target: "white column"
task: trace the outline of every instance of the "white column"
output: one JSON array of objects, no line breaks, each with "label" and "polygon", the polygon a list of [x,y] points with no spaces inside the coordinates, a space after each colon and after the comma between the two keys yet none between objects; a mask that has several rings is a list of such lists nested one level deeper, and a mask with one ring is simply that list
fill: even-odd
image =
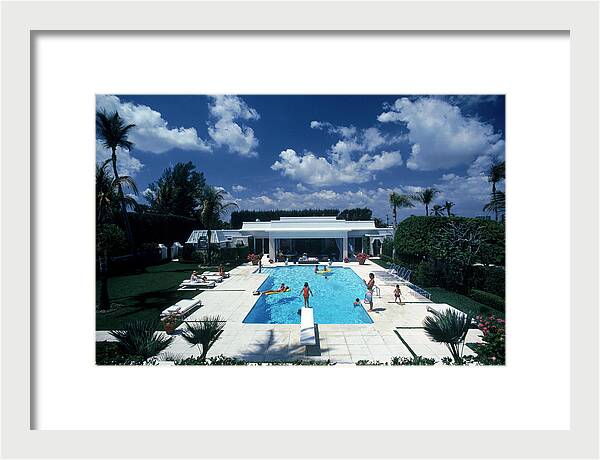
[{"label": "white column", "polygon": [[343,244],[342,242],[343,250],[343,258],[348,258],[348,236],[346,232],[343,237]]},{"label": "white column", "polygon": [[374,255],[373,238],[371,237],[369,237],[370,253],[370,255]]},{"label": "white column", "polygon": [[275,242],[275,238],[271,236],[269,236],[269,257],[274,260],[276,259],[276,253]]}]

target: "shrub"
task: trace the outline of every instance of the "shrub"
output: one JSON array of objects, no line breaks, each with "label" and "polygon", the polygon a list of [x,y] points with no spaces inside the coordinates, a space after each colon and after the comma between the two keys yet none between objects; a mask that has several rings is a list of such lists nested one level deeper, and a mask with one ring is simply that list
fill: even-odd
[{"label": "shrub", "polygon": [[369,255],[365,253],[362,252],[356,255],[356,259],[357,259],[359,263],[364,263],[369,257]]},{"label": "shrub", "polygon": [[381,253],[382,260],[385,255],[391,259],[391,258],[393,254],[393,249],[394,241],[392,237],[386,237],[383,241]]},{"label": "shrub", "polygon": [[145,362],[145,358],[141,356],[133,356],[124,354],[119,347],[118,343],[105,341],[103,342],[96,342],[96,365],[140,365]]},{"label": "shrub", "polygon": [[223,355],[220,355],[208,358],[194,357],[190,357],[173,361],[175,365],[199,365],[203,366],[210,365],[276,365],[292,365],[315,366],[336,365],[329,360],[322,361],[310,360],[303,360],[285,361],[259,362],[255,363],[246,361],[242,359],[231,357],[227,357]]},{"label": "shrub", "polygon": [[473,288],[493,294],[505,298],[505,270],[503,267],[491,266],[477,266],[473,268]]},{"label": "shrub", "polygon": [[161,333],[157,333],[158,326],[157,322],[138,320],[127,323],[123,330],[115,331],[110,331],[109,334],[117,340],[120,351],[126,355],[147,359],[156,355],[168,347],[173,340],[173,337],[168,337]]},{"label": "shrub", "polygon": [[208,358],[196,357],[192,356],[184,359],[175,360],[174,363],[176,365],[240,365],[246,365],[249,363],[245,361],[246,360],[220,355],[213,357]]},{"label": "shrub", "polygon": [[170,247],[176,241],[183,244],[189,237],[193,230],[199,229],[203,228],[197,219],[169,214],[163,214],[151,212],[145,212],[141,213],[128,213],[129,220],[134,238],[136,244],[155,242],[160,242]]},{"label": "shrub", "polygon": [[[201,353],[200,359],[204,359],[212,345],[217,341],[223,330],[225,323],[218,315],[213,317],[205,317],[196,323],[190,323],[186,322],[187,330],[183,331],[182,337],[192,346],[196,345]],[[200,344],[203,347],[200,349]]]},{"label": "shrub", "polygon": [[450,222],[461,224],[474,228],[481,228],[483,241],[476,262],[487,264],[504,265],[505,259],[505,238],[504,225],[498,222],[480,219],[460,217],[443,217],[411,216],[398,224],[394,239],[397,255],[400,259],[416,263],[426,259],[438,258],[439,254],[437,247],[440,233],[443,228],[447,227]]},{"label": "shrub", "polygon": [[472,316],[464,314],[453,309],[447,309],[440,312],[433,310],[428,310],[433,314],[424,318],[423,325],[426,334],[432,341],[445,344],[452,355],[453,358],[457,364],[462,364],[462,358],[465,338],[470,327]]},{"label": "shrub", "polygon": [[393,366],[402,365],[434,365],[436,362],[436,360],[432,358],[427,358],[420,356],[410,357],[412,358],[402,357],[392,357],[389,363],[380,361],[362,360],[357,361],[355,364],[361,366],[367,365],[370,366],[389,365]]},{"label": "shrub", "polygon": [[487,317],[479,316],[475,318],[478,324],[478,328],[482,331],[482,343],[469,345],[478,355],[473,359],[480,364],[491,365],[505,365],[505,321],[492,315]]},{"label": "shrub", "polygon": [[476,289],[471,289],[469,296],[474,300],[478,302],[502,312],[505,310],[505,301],[502,297],[483,291]]}]

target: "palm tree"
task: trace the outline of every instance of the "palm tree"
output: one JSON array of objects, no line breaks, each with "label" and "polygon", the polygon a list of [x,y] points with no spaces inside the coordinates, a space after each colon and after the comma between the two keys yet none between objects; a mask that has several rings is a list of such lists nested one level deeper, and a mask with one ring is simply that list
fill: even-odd
[{"label": "palm tree", "polygon": [[432,208],[432,212],[434,216],[439,217],[443,216],[443,212],[445,208],[443,206],[435,204]]},{"label": "palm tree", "polygon": [[[130,151],[134,144],[128,140],[129,133],[135,126],[135,124],[126,124],[124,120],[120,117],[117,111],[111,114],[102,110],[96,112],[96,128],[97,136],[101,141],[103,146],[111,150],[111,160],[114,178],[118,181],[119,177],[117,166],[117,158],[116,151],[118,147]],[[134,250],[133,238],[127,214],[127,208],[125,202],[121,183],[117,183],[118,191],[125,228],[128,240],[132,251]]]},{"label": "palm tree", "polygon": [[[218,339],[224,327],[224,322],[218,315],[213,317],[205,317],[196,324],[186,322],[187,328],[182,334],[183,338],[192,346],[196,345],[201,353],[200,359],[204,360],[209,350]],[[200,349],[200,344],[203,347]]]},{"label": "palm tree", "polygon": [[424,204],[426,211],[426,216],[429,216],[429,205],[433,200],[440,192],[440,191],[434,188],[427,188],[415,194],[414,199]]},{"label": "palm tree", "polygon": [[108,333],[117,340],[119,346],[124,353],[132,357],[140,357],[145,360],[156,355],[165,349],[170,345],[174,338],[157,332],[158,322],[152,321],[137,320],[127,323],[122,330],[112,331]]},{"label": "palm tree", "polygon": [[207,257],[208,265],[211,265],[211,254],[210,249],[211,233],[211,228],[215,222],[217,222],[228,209],[234,208],[238,208],[237,204],[233,202],[225,203],[225,193],[223,190],[212,187],[207,187],[202,202],[202,207],[200,216],[203,224],[207,230],[207,238],[208,242],[207,247]]},{"label": "palm tree", "polygon": [[446,344],[453,357],[456,364],[463,364],[462,356],[464,348],[465,339],[471,323],[472,317],[464,314],[455,310],[447,309],[441,312],[431,309],[432,316],[428,316],[424,319],[423,324],[425,332],[432,341]]},{"label": "palm tree", "polygon": [[448,217],[450,217],[452,216],[451,212],[451,208],[456,204],[450,201],[446,201],[443,207],[443,209],[447,211]]},{"label": "palm tree", "polygon": [[[492,183],[492,202],[495,200],[497,191],[496,190],[496,184],[501,181],[505,179],[505,161],[499,162],[494,161],[490,166],[487,173],[488,178],[488,182]],[[493,210],[495,213],[495,220],[498,221],[498,210]]]},{"label": "palm tree", "polygon": [[[138,194],[137,186],[133,180],[128,176],[122,176],[115,180],[107,170],[110,159],[105,161],[102,165],[96,165],[96,243],[98,260],[98,264],[100,275],[100,310],[108,310],[110,307],[108,289],[108,254],[111,241],[111,236],[115,229],[111,229],[110,226],[104,225],[109,214],[114,213],[115,206],[117,208],[119,203],[118,188],[119,184],[122,188],[129,188],[134,194]],[[126,207],[137,207],[137,203],[132,197],[123,197]]]},{"label": "palm tree", "polygon": [[392,192],[389,197],[389,201],[392,208],[393,216],[394,228],[398,227],[397,226],[397,208],[411,208],[415,206],[410,196],[403,194],[397,194],[396,192]]},{"label": "palm tree", "polygon": [[[129,189],[134,195],[138,195],[138,191],[137,186],[134,181],[130,176],[120,176],[117,180],[107,171],[108,165],[111,161],[110,158],[100,165],[96,165],[96,217],[97,225],[102,224],[115,207],[119,205],[120,199],[118,191],[120,186],[123,189]],[[124,196],[123,200],[126,207],[136,209],[138,205],[137,201],[133,198],[129,196]]]},{"label": "palm tree", "polygon": [[494,212],[496,216],[496,222],[498,219],[498,215],[505,213],[505,193],[501,191],[496,191],[492,196],[491,201],[484,206],[482,211],[489,212]]}]

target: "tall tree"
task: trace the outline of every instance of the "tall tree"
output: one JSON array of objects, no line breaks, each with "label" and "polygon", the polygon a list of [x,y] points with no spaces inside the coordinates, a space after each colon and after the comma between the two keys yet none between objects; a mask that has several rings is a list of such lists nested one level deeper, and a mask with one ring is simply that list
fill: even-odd
[{"label": "tall tree", "polygon": [[440,192],[440,191],[434,188],[426,188],[421,191],[416,193],[414,198],[418,201],[425,205],[426,216],[429,216],[429,205],[435,198]]},{"label": "tall tree", "polygon": [[210,244],[213,225],[218,222],[225,212],[230,209],[238,208],[237,204],[233,202],[225,203],[225,193],[223,190],[208,186],[205,190],[200,216],[202,223],[207,230],[207,256],[208,264],[211,265],[211,259]]},{"label": "tall tree", "polygon": [[[121,148],[125,150],[130,151],[133,147],[133,143],[127,139],[130,132],[135,126],[135,124],[128,124],[122,119],[117,111],[111,114],[103,110],[96,111],[96,132],[97,138],[101,140],[102,145],[106,148],[111,150],[111,160],[114,178],[118,181],[119,177],[117,165],[117,148]],[[133,237],[127,214],[127,208],[121,183],[117,183],[118,192],[125,229],[131,250],[134,251],[134,246]]]},{"label": "tall tree", "polygon": [[195,171],[196,168],[191,161],[186,163],[178,163],[172,168],[166,168],[159,179],[155,182],[149,184],[149,189],[144,195],[150,204],[150,208],[155,211],[165,214],[171,214],[189,217],[194,217],[201,206],[206,186],[205,178],[203,173]]},{"label": "tall tree", "polygon": [[397,208],[413,208],[414,204],[411,197],[405,194],[399,194],[392,192],[389,197],[389,201],[392,208],[394,228],[398,227],[397,226]]},{"label": "tall tree", "polygon": [[451,208],[456,204],[450,201],[446,201],[443,207],[443,208],[447,213],[448,217],[452,217]]},{"label": "tall tree", "polygon": [[[492,185],[492,196],[491,202],[496,201],[496,197],[497,189],[496,184],[505,179],[505,161],[499,162],[495,162],[492,163],[487,172],[488,180]],[[499,210],[495,209],[491,209],[495,214],[495,220],[498,221]]]},{"label": "tall tree", "polygon": [[[104,224],[116,211],[120,209],[120,199],[118,191],[119,185],[123,189],[129,189],[134,195],[138,195],[138,189],[133,179],[129,176],[120,176],[117,180],[108,170],[108,163],[112,161],[109,159],[100,165],[96,165],[96,225]],[[123,198],[126,208],[131,209],[137,209],[138,205],[137,201],[130,196],[124,196]]]},{"label": "tall tree", "polygon": [[498,220],[498,215],[504,214],[505,210],[505,193],[501,191],[497,191],[492,194],[491,201],[484,206],[483,209],[484,212],[494,212],[496,216],[496,220]]},{"label": "tall tree", "polygon": [[108,224],[109,218],[118,212],[120,202],[124,202],[127,207],[137,207],[137,201],[126,195],[121,201],[118,192],[118,186],[130,189],[136,196],[138,192],[135,182],[128,176],[121,176],[116,180],[108,170],[110,159],[100,165],[96,165],[96,249],[100,278],[100,310],[108,310],[110,306],[108,288],[108,259],[110,251],[119,245],[119,240],[123,232],[116,225]]}]

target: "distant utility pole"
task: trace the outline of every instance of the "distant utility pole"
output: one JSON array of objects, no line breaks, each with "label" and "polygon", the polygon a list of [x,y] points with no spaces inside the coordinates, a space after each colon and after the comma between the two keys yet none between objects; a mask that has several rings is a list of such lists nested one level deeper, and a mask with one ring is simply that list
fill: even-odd
[{"label": "distant utility pole", "polygon": [[389,216],[390,215],[386,214],[386,226],[390,227],[389,226]]}]

